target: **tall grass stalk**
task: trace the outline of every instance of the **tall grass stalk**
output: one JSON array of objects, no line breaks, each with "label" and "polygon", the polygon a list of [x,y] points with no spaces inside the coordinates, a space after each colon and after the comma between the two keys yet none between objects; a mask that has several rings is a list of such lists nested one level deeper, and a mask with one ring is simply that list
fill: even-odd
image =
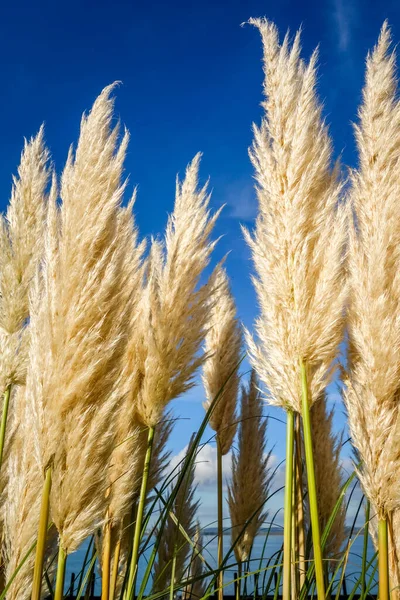
[{"label": "tall grass stalk", "polygon": [[147,492],[147,486],[150,468],[153,444],[155,431],[155,427],[149,427],[147,448],[144,465],[140,492],[137,509],[135,526],[131,559],[130,564],[126,599],[131,600],[134,598],[135,581],[137,572],[138,564],[139,551],[142,529],[142,524]]},{"label": "tall grass stalk", "polygon": [[287,410],[286,438],[286,456],[285,479],[284,506],[284,548],[283,571],[283,600],[290,600],[291,596],[291,562],[292,540],[292,497],[293,475],[294,431],[294,414],[292,410]]},{"label": "tall grass stalk", "polygon": [[67,559],[67,554],[60,544],[58,554],[57,572],[55,592],[54,596],[54,600],[63,600],[63,594],[65,578],[66,565]]},{"label": "tall grass stalk", "polygon": [[306,366],[302,359],[300,359],[300,366],[302,390],[302,410],[306,467],[307,472],[308,492],[312,533],[316,583],[318,600],[325,600],[325,587],[322,556],[319,522],[318,505],[316,489],[316,483],[311,428],[310,411],[308,393],[308,387]]},{"label": "tall grass stalk", "polygon": [[295,458],[296,480],[296,516],[298,547],[298,558],[299,562],[298,566],[299,584],[299,589],[301,589],[305,582],[306,564],[305,560],[306,554],[305,531],[303,496],[303,488],[302,484],[303,480],[302,450],[301,427],[301,420],[299,415],[296,415],[295,428]]},{"label": "tall grass stalk", "polygon": [[11,390],[11,384],[9,384],[6,389],[4,393],[3,408],[0,426],[0,470],[2,465],[5,442],[6,427],[8,415],[9,405]]},{"label": "tall grass stalk", "polygon": [[103,545],[102,560],[102,581],[101,596],[101,600],[108,600],[110,592],[110,572],[111,550],[111,524],[109,520],[108,520],[105,526],[104,531]]},{"label": "tall grass stalk", "polygon": [[218,517],[217,515],[218,523],[218,551],[217,560],[218,568],[221,570],[218,576],[218,600],[223,600],[223,572],[222,568],[223,558],[223,485],[222,462],[222,454],[221,445],[219,440],[219,436],[217,436],[217,503]]},{"label": "tall grass stalk", "polygon": [[113,563],[110,582],[109,600],[114,600],[116,589],[118,576],[119,564],[121,545],[121,540],[119,539],[116,543],[114,550]]},{"label": "tall grass stalk", "polygon": [[367,500],[366,508],[365,513],[365,519],[364,536],[363,543],[362,566],[362,580],[361,597],[364,597],[365,593],[366,585],[366,568],[367,556],[369,533],[369,527],[370,513],[371,505],[369,500]]},{"label": "tall grass stalk", "polygon": [[387,518],[380,518],[378,524],[378,556],[379,578],[379,600],[390,600],[389,571],[388,532]]},{"label": "tall grass stalk", "polygon": [[43,573],[44,558],[46,543],[49,514],[50,496],[52,477],[51,467],[50,466],[46,469],[45,478],[42,495],[40,516],[37,541],[32,589],[31,600],[40,600],[41,596],[42,579]]}]

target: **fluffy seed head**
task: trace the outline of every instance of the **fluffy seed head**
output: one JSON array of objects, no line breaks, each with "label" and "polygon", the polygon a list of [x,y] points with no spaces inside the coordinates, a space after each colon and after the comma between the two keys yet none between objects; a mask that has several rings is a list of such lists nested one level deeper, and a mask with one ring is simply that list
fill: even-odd
[{"label": "fluffy seed head", "polygon": [[399,355],[400,345],[400,210],[398,200],[400,192],[400,181],[398,176],[400,139],[400,105],[397,99],[397,85],[394,53],[390,53],[390,32],[385,22],[377,45],[367,59],[366,77],[356,134],[359,156],[359,168],[352,173],[350,197],[354,216],[350,224],[349,265],[350,301],[348,311],[349,343],[349,356],[347,386],[345,397],[352,439],[362,463],[359,473],[363,489],[381,517],[400,506],[399,484],[400,454],[398,441],[400,433],[399,395],[400,365]]},{"label": "fluffy seed head", "polygon": [[71,150],[62,176],[61,189],[61,209],[53,202],[49,203],[44,263],[32,297],[30,366],[27,379],[27,395],[31,403],[35,432],[36,456],[42,471],[52,464],[53,478],[51,502],[51,515],[60,535],[60,544],[69,554],[101,523],[106,511],[105,492],[108,484],[107,471],[114,442],[114,419],[120,397],[121,360],[125,346],[125,332],[130,310],[130,288],[126,284],[126,248],[132,247],[125,221],[120,215],[119,209],[124,187],[121,183],[122,168],[128,140],[127,133],[118,144],[118,126],[112,129],[113,105],[110,86],[101,93],[89,114],[82,119],[79,142],[75,153]]},{"label": "fluffy seed head", "polygon": [[228,489],[228,500],[232,526],[232,541],[236,543],[234,549],[237,561],[245,561],[248,557],[255,538],[267,515],[265,504],[268,497],[271,479],[269,465],[272,452],[266,452],[266,443],[267,421],[263,416],[263,402],[258,389],[258,384],[255,371],[252,370],[248,390],[243,385],[241,400],[241,410],[238,441],[238,450],[233,452],[232,467],[232,482]]},{"label": "fluffy seed head", "polygon": [[211,307],[208,325],[208,330],[205,340],[205,350],[207,357],[203,371],[203,379],[207,400],[203,405],[207,411],[214,399],[219,394],[211,415],[209,423],[213,430],[216,431],[222,454],[227,454],[232,444],[236,429],[236,406],[239,384],[239,377],[238,373],[242,343],[241,327],[236,317],[236,307],[229,288],[228,278],[224,269],[220,266],[216,273],[216,292],[211,299]]},{"label": "fluffy seed head", "polygon": [[42,126],[37,136],[25,142],[17,177],[14,177],[11,198],[5,217],[1,218],[0,229],[0,390],[4,391],[9,384],[21,383],[25,381],[29,329],[26,325],[29,314],[29,289],[43,250],[46,192],[49,179],[49,155],[44,145],[44,130]]},{"label": "fluffy seed head", "polygon": [[208,300],[213,290],[213,279],[198,289],[199,278],[208,264],[215,243],[211,243],[209,239],[218,213],[210,217],[207,186],[198,189],[199,154],[187,168],[183,183],[177,182],[175,207],[167,226],[165,244],[153,241],[148,264],[147,277],[139,309],[138,321],[130,334],[126,364],[126,376],[130,381],[132,401],[136,403],[138,417],[146,426],[155,426],[159,421],[168,402],[193,387],[193,374],[204,361],[204,357],[199,352],[204,336],[209,309]]},{"label": "fluffy seed head", "polygon": [[277,28],[271,23],[262,19],[250,21],[261,31],[264,46],[265,100],[263,104],[265,115],[260,128],[254,126],[254,142],[250,154],[256,176],[259,211],[253,236],[245,234],[250,245],[257,276],[254,281],[262,314],[256,323],[257,344],[247,333],[248,345],[252,362],[267,389],[270,403],[300,411],[300,390],[299,359],[307,363],[311,402],[316,399],[329,380],[338,345],[342,336],[345,289],[343,274],[343,253],[345,222],[344,210],[337,206],[341,187],[336,169],[332,169],[332,147],[327,128],[321,115],[322,108],[316,94],[316,51],[307,64],[300,59],[300,33],[290,45],[288,34],[280,45]]}]

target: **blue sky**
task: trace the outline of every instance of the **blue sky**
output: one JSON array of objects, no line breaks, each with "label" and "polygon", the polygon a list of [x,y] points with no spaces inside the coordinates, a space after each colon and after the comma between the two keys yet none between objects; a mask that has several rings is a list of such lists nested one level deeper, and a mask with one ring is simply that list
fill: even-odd
[{"label": "blue sky", "polygon": [[[168,2],[104,0],[58,2],[21,0],[16,3],[2,3],[0,10],[0,44],[2,92],[0,96],[2,123],[0,174],[1,210],[5,208],[10,192],[11,174],[15,173],[24,137],[34,135],[44,120],[46,127],[46,137],[57,169],[61,170],[70,143],[76,140],[81,116],[104,86],[116,80],[123,82],[117,90],[116,110],[132,135],[126,168],[132,186],[138,184],[137,219],[142,236],[162,233],[174,199],[175,176],[200,149],[204,154],[201,171],[203,179],[211,178],[213,208],[227,203],[217,226],[216,235],[223,235],[215,255],[216,261],[230,250],[227,266],[241,319],[250,328],[257,311],[255,296],[250,281],[251,262],[240,229],[241,222],[251,227],[256,208],[247,149],[251,142],[251,122],[259,122],[262,80],[261,44],[257,30],[239,25],[252,16],[266,16],[276,22],[282,33],[303,26],[303,48],[305,57],[320,43],[320,73],[319,88],[334,140],[336,154],[341,154],[344,164],[354,166],[356,161],[351,123],[355,118],[361,94],[365,55],[375,42],[384,19],[388,17],[396,40],[400,39],[400,6],[396,1],[342,0],[281,0],[277,2],[254,0],[206,0],[199,2],[172,0]],[[176,416],[181,416],[170,441],[175,455],[182,450],[203,416],[201,387],[174,403]],[[213,452],[210,446],[202,468],[200,489],[203,499],[202,522],[212,521],[215,516],[213,493]],[[271,420],[270,441],[278,460],[283,451],[284,426]],[[342,406],[338,406],[336,425],[343,426]],[[275,416],[282,418],[280,411],[270,411]]]}]

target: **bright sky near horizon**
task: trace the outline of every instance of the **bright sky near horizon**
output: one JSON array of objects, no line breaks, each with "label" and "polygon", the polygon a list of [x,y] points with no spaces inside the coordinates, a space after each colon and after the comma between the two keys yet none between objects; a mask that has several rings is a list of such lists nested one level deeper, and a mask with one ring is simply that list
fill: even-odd
[{"label": "bright sky near horizon", "polygon": [[[162,234],[168,213],[173,207],[176,172],[183,173],[186,165],[198,150],[204,152],[200,174],[205,181],[210,176],[213,209],[226,204],[214,234],[222,236],[214,257],[216,262],[230,250],[227,265],[240,317],[249,328],[258,312],[250,279],[251,267],[250,257],[241,233],[240,225],[252,226],[257,207],[253,190],[252,169],[246,152],[252,138],[251,123],[260,121],[262,93],[261,43],[258,32],[250,26],[240,27],[249,17],[264,16],[275,21],[283,35],[289,27],[292,32],[302,25],[303,54],[306,58],[320,44],[319,93],[325,104],[325,114],[333,136],[336,156],[340,154],[345,165],[355,166],[356,158],[351,121],[355,121],[362,88],[366,52],[375,44],[383,19],[389,19],[395,42],[400,41],[400,5],[394,0],[302,0],[206,0],[199,2],[188,0],[152,1],[104,0],[36,1],[21,0],[15,3],[2,3],[0,10],[0,42],[2,93],[0,99],[0,112],[3,116],[0,170],[0,209],[4,210],[10,194],[11,175],[16,172],[24,136],[31,137],[45,121],[46,139],[58,172],[64,163],[70,143],[76,141],[82,112],[88,109],[103,86],[117,80],[123,82],[116,90],[116,112],[132,134],[126,167],[131,186],[138,185],[137,222],[142,236]],[[174,403],[175,416],[183,418],[177,422],[170,444],[174,455],[179,455],[203,417],[203,389],[199,386]],[[199,492],[202,498],[201,517],[204,526],[215,519],[215,449],[211,442],[205,449],[198,467]],[[276,464],[283,458],[284,424],[271,419],[269,428],[270,444],[274,449]],[[335,424],[340,429],[345,422],[339,398],[332,387],[331,401],[337,401]],[[277,420],[285,417],[279,410],[267,410]],[[281,497],[276,497],[270,508],[281,505]]]}]

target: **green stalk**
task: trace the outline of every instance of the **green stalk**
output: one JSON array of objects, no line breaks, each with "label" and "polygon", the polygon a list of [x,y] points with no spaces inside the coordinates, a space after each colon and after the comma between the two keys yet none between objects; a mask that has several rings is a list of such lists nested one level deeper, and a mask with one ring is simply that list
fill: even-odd
[{"label": "green stalk", "polygon": [[137,509],[135,526],[132,552],[127,589],[127,597],[129,600],[133,600],[136,575],[137,571],[140,541],[143,517],[146,498],[147,486],[154,438],[155,428],[153,427],[149,427],[148,436],[148,442],[144,465],[139,499]]},{"label": "green stalk", "polygon": [[368,543],[369,531],[370,509],[370,502],[368,499],[367,502],[365,515],[365,519],[364,536],[363,543],[362,566],[362,579],[361,598],[363,599],[365,594],[366,586],[366,571],[367,557]]},{"label": "green stalk", "polygon": [[169,600],[174,600],[174,585],[175,581],[176,565],[176,548],[175,546],[174,554],[172,562],[171,575],[170,592],[169,596]]},{"label": "green stalk", "polygon": [[317,594],[318,600],[325,600],[325,587],[323,565],[319,522],[318,503],[317,499],[316,484],[313,453],[311,425],[310,416],[306,367],[303,361],[300,359],[301,382],[302,390],[302,410],[305,452],[307,475],[310,515],[312,534],[314,558]]},{"label": "green stalk", "polygon": [[54,600],[63,600],[63,594],[65,578],[66,563],[67,559],[67,555],[64,549],[59,545],[58,558],[56,584],[55,591]]},{"label": "green stalk", "polygon": [[223,600],[223,572],[222,568],[223,558],[223,492],[222,487],[223,483],[222,472],[222,454],[219,439],[217,434],[217,496],[218,518],[218,554],[217,558],[218,568],[221,570],[218,575],[217,585],[218,589],[218,600]]},{"label": "green stalk", "polygon": [[304,524],[303,490],[303,480],[302,457],[302,453],[301,448],[302,444],[301,433],[301,424],[300,415],[297,415],[295,423],[295,451],[296,493],[296,515],[298,543],[299,564],[298,573],[299,585],[298,589],[301,590],[305,582],[306,568],[306,564],[305,559],[306,553],[305,549],[306,545],[305,537]]},{"label": "green stalk", "polygon": [[294,415],[292,410],[287,410],[286,439],[286,456],[285,479],[284,502],[284,546],[283,569],[283,600],[291,600],[291,568],[292,524],[292,499],[293,477],[293,464],[294,442]]},{"label": "green stalk", "polygon": [[4,393],[4,397],[3,408],[0,426],[0,470],[2,465],[5,442],[6,425],[8,414],[9,405],[11,390],[11,384],[9,384],[6,389]]},{"label": "green stalk", "polygon": [[51,484],[51,467],[47,467],[45,474],[45,478],[42,495],[40,515],[37,540],[35,561],[32,588],[31,600],[40,600],[41,596],[42,578],[47,535]]},{"label": "green stalk", "polygon": [[379,600],[390,600],[389,585],[389,571],[388,548],[388,535],[387,518],[380,518],[378,524],[378,551],[379,573]]}]

